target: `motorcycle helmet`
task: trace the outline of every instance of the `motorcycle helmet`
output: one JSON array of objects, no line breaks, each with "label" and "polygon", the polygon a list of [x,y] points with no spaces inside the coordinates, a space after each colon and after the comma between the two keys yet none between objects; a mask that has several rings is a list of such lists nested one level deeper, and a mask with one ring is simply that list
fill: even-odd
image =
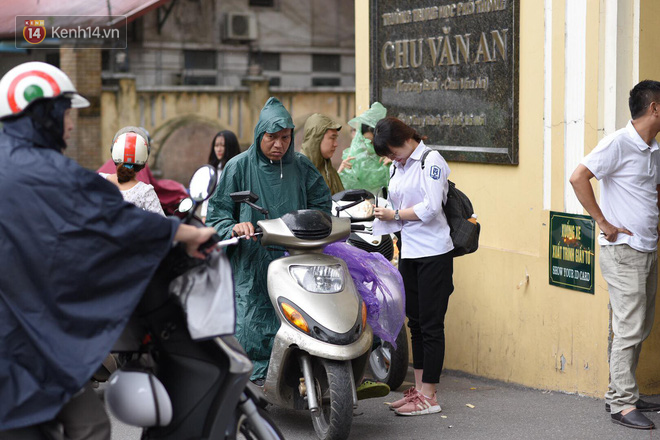
[{"label": "motorcycle helmet", "polygon": [[41,62],[27,62],[14,67],[0,79],[0,119],[19,115],[32,103],[38,100],[55,98],[60,96],[70,99],[72,108],[81,108],[90,106],[89,101],[77,93],[76,89],[68,76],[61,70],[49,64]]},{"label": "motorcycle helmet", "polygon": [[140,427],[166,426],[172,421],[172,404],[169,396],[163,384],[152,374],[146,371],[139,371],[117,370],[110,376],[104,397],[107,408],[120,421],[127,424]]},{"label": "motorcycle helmet", "polygon": [[111,152],[112,158],[115,164],[136,165],[141,166],[146,164],[149,156],[149,148],[147,139],[137,132],[125,132],[116,137],[111,148]]}]

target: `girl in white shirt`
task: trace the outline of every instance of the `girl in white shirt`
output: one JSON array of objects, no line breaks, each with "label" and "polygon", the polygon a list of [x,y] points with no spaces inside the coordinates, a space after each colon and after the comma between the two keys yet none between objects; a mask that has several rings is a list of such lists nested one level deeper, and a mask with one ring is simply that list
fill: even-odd
[{"label": "girl in white shirt", "polygon": [[375,207],[374,235],[401,230],[402,246],[399,267],[404,283],[406,298],[406,313],[411,334],[415,386],[404,393],[404,398],[390,405],[399,415],[421,415],[441,412],[441,408],[437,400],[436,389],[443,365],[445,348],[444,323],[449,297],[453,291],[453,246],[446,217],[442,208],[447,196],[449,168],[442,156],[433,152],[427,155],[423,169],[421,163],[424,152],[429,149],[415,130],[395,117],[387,117],[377,122],[373,143],[376,154],[393,160],[390,170],[389,199],[388,207]]},{"label": "girl in white shirt", "polygon": [[[229,160],[240,153],[240,146],[236,136],[231,130],[224,130],[217,133],[214,137],[211,146],[208,163],[217,169],[217,179],[219,181],[223,168]],[[203,202],[200,212],[203,222],[206,219],[208,206],[208,200]]]}]

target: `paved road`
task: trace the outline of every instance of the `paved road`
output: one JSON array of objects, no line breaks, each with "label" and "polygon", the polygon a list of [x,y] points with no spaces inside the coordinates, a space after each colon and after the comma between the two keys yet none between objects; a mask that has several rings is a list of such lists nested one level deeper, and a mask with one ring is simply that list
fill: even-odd
[{"label": "paved road", "polygon": [[[351,429],[351,439],[387,439],[406,440],[445,439],[472,440],[524,439],[545,440],[571,440],[576,439],[613,440],[628,439],[637,440],[660,439],[660,430],[640,431],[622,427],[611,423],[609,414],[604,411],[604,400],[537,390],[445,372],[440,383],[442,414],[413,417],[396,416],[384,403],[400,398],[407,383],[400,390],[384,398],[366,400],[361,402]],[[269,411],[288,440],[315,440],[314,430],[307,413],[279,409],[270,406]],[[114,423],[113,428],[113,440],[139,440],[139,431]],[[652,413],[648,417],[660,426],[660,414]],[[650,396],[648,400],[660,401],[660,396]]]}]

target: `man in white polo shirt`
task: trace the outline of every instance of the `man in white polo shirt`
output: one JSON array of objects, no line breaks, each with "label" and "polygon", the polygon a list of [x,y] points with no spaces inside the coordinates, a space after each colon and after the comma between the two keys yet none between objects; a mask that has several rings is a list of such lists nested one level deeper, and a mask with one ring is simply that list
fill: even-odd
[{"label": "man in white polo shirt", "polygon": [[[596,148],[583,159],[571,176],[570,181],[581,204],[597,223],[601,231],[599,238],[601,271],[609,289],[613,335],[610,357],[610,383],[606,396],[606,410],[611,410],[612,422],[636,429],[653,429],[654,425],[642,412],[659,411],[660,404],[641,401],[635,373],[643,341],[649,336],[654,320],[657,279],[657,250],[659,213],[658,194],[660,187],[660,152],[655,138],[660,130],[660,82],[645,80],[636,85],[630,92],[629,103],[632,118],[625,127],[602,139]],[[596,200],[589,180],[594,177],[601,182],[600,207]]]}]

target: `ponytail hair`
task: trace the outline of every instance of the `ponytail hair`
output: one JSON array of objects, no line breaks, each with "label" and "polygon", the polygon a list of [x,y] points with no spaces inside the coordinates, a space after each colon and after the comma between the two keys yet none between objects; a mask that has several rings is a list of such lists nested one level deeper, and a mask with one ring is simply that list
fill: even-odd
[{"label": "ponytail hair", "polygon": [[119,163],[121,164],[117,164],[117,179],[119,183],[124,183],[129,181],[135,178],[136,174],[144,168],[144,165],[135,165],[131,168],[125,167],[123,163]]}]

